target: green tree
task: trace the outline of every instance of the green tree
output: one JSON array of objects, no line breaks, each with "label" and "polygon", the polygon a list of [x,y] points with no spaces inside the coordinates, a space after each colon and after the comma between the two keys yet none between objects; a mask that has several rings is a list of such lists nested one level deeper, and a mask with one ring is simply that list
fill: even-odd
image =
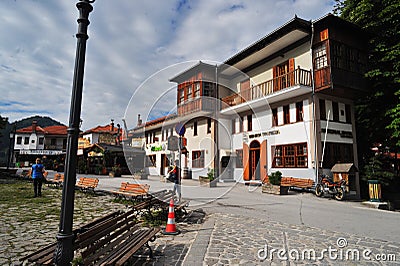
[{"label": "green tree", "polygon": [[358,140],[359,146],[360,157],[366,165],[373,154],[368,154],[370,147],[375,143],[380,143],[393,149],[398,149],[400,146],[400,85],[400,1],[396,0],[335,0],[336,4],[334,12],[342,18],[354,23],[358,25],[364,29],[366,33],[370,35],[369,49],[370,53],[366,77],[370,86],[370,91],[363,97],[356,101],[356,114],[358,135],[361,138]]}]

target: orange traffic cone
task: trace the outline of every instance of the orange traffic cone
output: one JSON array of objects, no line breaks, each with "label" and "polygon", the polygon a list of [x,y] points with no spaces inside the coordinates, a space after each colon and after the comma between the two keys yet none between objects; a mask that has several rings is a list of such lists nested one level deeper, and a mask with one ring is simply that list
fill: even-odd
[{"label": "orange traffic cone", "polygon": [[173,198],[171,198],[170,203],[168,216],[166,228],[161,232],[165,235],[176,235],[180,233],[180,231],[176,229],[175,221],[174,202]]}]

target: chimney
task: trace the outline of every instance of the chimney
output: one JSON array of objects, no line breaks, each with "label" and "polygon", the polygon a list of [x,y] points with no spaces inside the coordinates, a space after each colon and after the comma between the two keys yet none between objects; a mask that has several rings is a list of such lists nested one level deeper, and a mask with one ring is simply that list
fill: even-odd
[{"label": "chimney", "polygon": [[32,122],[32,132],[35,133],[36,133],[37,123],[36,119],[35,121],[34,119]]},{"label": "chimney", "polygon": [[115,120],[111,119],[111,131],[114,131],[114,121]]},{"label": "chimney", "polygon": [[141,126],[142,124],[141,116],[142,115],[138,114],[138,119],[137,126]]}]

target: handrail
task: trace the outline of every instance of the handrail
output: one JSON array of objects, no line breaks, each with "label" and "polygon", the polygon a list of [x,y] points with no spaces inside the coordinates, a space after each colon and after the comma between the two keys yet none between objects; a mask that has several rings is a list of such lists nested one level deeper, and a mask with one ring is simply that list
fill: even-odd
[{"label": "handrail", "polygon": [[302,69],[299,66],[298,68],[285,74],[266,81],[258,84],[234,94],[222,98],[222,101],[225,103],[223,107],[224,108],[237,105],[245,102],[251,100],[257,99],[274,93],[287,88],[297,85],[311,86],[311,71]]}]

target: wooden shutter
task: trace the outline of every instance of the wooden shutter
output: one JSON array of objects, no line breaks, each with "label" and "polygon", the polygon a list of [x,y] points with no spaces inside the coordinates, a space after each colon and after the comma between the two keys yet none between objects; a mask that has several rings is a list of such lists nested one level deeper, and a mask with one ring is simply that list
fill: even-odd
[{"label": "wooden shutter", "polygon": [[260,177],[262,182],[264,182],[268,181],[267,172],[267,141],[265,140],[261,143],[260,152],[260,162],[259,160],[260,168]]},{"label": "wooden shutter", "polygon": [[248,79],[240,83],[240,93],[244,100],[246,101],[251,100],[250,95],[250,80]]},{"label": "wooden shutter", "polygon": [[245,143],[243,143],[243,179],[247,181],[249,180],[250,171],[249,156],[249,146]]}]

